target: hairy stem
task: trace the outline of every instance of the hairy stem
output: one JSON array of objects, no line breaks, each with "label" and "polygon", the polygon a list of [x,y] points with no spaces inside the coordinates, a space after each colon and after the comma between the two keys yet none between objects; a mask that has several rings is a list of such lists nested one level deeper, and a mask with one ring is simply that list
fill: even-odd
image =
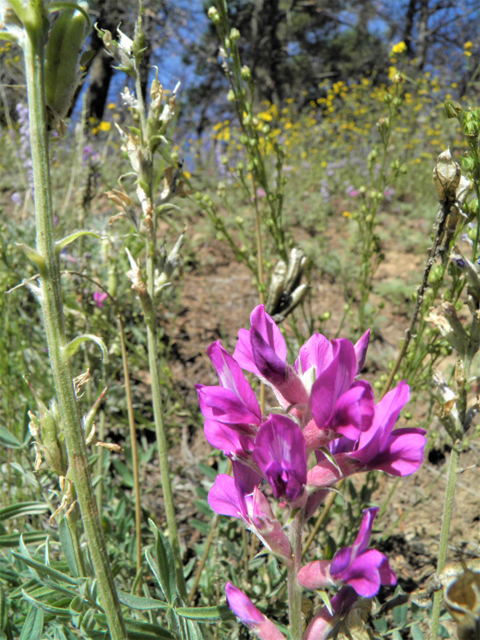
[{"label": "hairy stem", "polygon": [[48,152],[47,129],[44,88],[44,49],[42,4],[31,4],[34,19],[30,20],[24,49],[29,109],[30,133],[34,178],[38,261],[41,291],[40,295],[50,359],[68,453],[70,474],[74,484],[97,582],[100,602],[106,614],[112,640],[122,640],[126,638],[126,633],[101,528],[100,520],[91,481],[91,477],[81,418],[76,401],[69,359],[65,351],[66,342],[59,266],[54,243],[54,229]]},{"label": "hairy stem", "polygon": [[[440,573],[444,568],[446,560],[449,534],[453,505],[457,475],[457,469],[461,448],[461,443],[457,440],[453,446],[450,457],[448,471],[443,515],[438,557],[437,566],[437,573]],[[434,596],[431,627],[431,640],[436,640],[438,635],[440,610],[442,591],[437,591]]]}]

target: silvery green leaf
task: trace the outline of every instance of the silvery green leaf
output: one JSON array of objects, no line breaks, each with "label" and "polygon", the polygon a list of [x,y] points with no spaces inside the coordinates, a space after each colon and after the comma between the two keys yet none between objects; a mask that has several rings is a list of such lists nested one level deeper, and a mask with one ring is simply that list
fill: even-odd
[{"label": "silvery green leaf", "polygon": [[62,349],[69,360],[76,353],[83,342],[87,341],[91,341],[97,344],[100,348],[102,352],[104,361],[107,362],[108,360],[108,352],[106,346],[104,342],[100,337],[93,334],[82,334],[74,339]]}]

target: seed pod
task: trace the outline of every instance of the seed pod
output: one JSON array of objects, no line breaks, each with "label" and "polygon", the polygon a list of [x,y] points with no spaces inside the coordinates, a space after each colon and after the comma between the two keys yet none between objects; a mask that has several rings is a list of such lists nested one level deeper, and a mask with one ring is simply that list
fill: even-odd
[{"label": "seed pod", "polygon": [[[62,118],[66,115],[79,82],[78,63],[82,45],[85,37],[88,24],[88,20],[83,13],[77,10],[67,9],[61,13],[51,30],[46,47],[45,70],[45,80],[46,102],[56,115]],[[83,3],[81,7],[86,8]]]}]

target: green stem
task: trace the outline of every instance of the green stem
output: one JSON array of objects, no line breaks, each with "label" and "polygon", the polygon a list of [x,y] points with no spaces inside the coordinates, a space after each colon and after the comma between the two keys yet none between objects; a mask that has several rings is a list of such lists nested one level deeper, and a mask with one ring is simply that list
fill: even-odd
[{"label": "green stem", "polygon": [[185,602],[187,601],[187,593],[183,570],[182,558],[178,533],[168,458],[168,444],[164,422],[162,394],[157,358],[156,315],[154,301],[154,282],[155,270],[154,266],[155,244],[155,225],[152,230],[151,238],[147,243],[147,297],[141,297],[147,329],[147,342],[153,404],[155,429],[158,452],[165,511],[170,540],[174,556],[177,580],[177,585],[180,595]]},{"label": "green stem", "polygon": [[288,591],[290,630],[292,640],[301,640],[302,636],[302,625],[301,602],[302,589],[298,580],[298,573],[301,567],[302,549],[303,510],[301,510],[293,519],[290,525],[290,540],[293,556],[293,561],[291,567],[289,567],[287,576],[288,582]]},{"label": "green stem", "polygon": [[[455,490],[457,475],[457,469],[461,447],[461,443],[457,440],[453,446],[450,457],[447,479],[442,525],[437,565],[437,574],[443,570],[446,561],[449,533]],[[436,640],[438,635],[441,599],[442,595],[441,591],[437,591],[434,596],[433,604],[431,630],[431,640]]]},{"label": "green stem", "polygon": [[64,349],[67,343],[65,332],[59,266],[55,250],[52,201],[49,165],[44,85],[44,53],[42,4],[35,8],[32,2],[31,8],[38,12],[37,28],[29,27],[24,47],[30,123],[30,135],[34,175],[36,224],[37,232],[37,249],[41,257],[39,264],[41,292],[41,301],[50,359],[68,453],[70,469],[82,515],[87,541],[98,585],[99,599],[106,614],[112,640],[125,640],[126,633],[101,528],[100,520],[92,486],[90,471],[81,418],[76,401],[69,360]]}]

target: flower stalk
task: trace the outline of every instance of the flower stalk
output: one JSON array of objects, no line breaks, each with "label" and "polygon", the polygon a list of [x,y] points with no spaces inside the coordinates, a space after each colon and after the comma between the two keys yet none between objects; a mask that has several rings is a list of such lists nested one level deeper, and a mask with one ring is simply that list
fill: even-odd
[{"label": "flower stalk", "polygon": [[36,238],[36,261],[40,274],[40,288],[37,293],[42,309],[50,359],[69,459],[69,473],[74,484],[90,553],[98,585],[100,602],[105,611],[112,640],[122,640],[126,638],[126,632],[105,544],[91,479],[90,469],[80,413],[77,405],[68,355],[65,348],[67,344],[64,321],[59,264],[55,249],[53,215],[48,150],[45,92],[44,56],[45,48],[43,2],[32,2],[26,11],[24,48],[35,194]]}]

